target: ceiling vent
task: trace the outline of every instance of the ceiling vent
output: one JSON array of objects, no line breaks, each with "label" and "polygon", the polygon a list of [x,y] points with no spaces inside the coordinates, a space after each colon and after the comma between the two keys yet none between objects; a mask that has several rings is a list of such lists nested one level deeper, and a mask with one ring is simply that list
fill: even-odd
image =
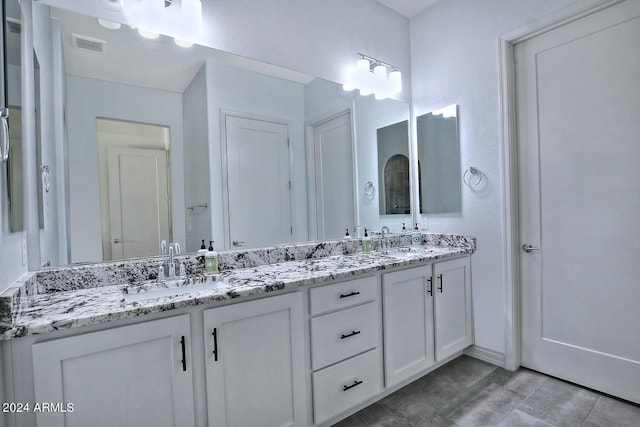
[{"label": "ceiling vent", "polygon": [[17,19],[7,17],[6,19],[8,28],[11,33],[18,34],[18,36],[21,32],[21,21]]},{"label": "ceiling vent", "polygon": [[76,34],[72,34],[72,43],[73,47],[90,51],[97,53],[104,53],[106,48],[106,41],[89,37]]}]

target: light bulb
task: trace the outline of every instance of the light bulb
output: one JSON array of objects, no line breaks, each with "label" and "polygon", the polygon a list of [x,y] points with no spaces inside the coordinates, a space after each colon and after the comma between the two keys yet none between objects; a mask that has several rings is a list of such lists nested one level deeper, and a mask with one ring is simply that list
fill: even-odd
[{"label": "light bulb", "polygon": [[98,21],[100,25],[106,28],[114,30],[121,28],[121,24],[120,23],[99,18]]},{"label": "light bulb", "polygon": [[192,42],[176,38],[174,38],[174,40],[175,44],[181,47],[187,48],[192,47],[194,43]]},{"label": "light bulb", "polygon": [[143,28],[138,28],[138,33],[143,37],[149,39],[156,39],[159,37],[159,33],[154,32],[142,29]]},{"label": "light bulb", "polygon": [[124,4],[123,0],[100,0],[97,2],[101,5],[100,6],[108,10],[115,12],[120,12],[124,9]]},{"label": "light bulb", "polygon": [[391,72],[390,72],[388,77],[390,85],[390,94],[396,94],[401,92],[402,90],[401,74],[400,70],[395,70]]}]

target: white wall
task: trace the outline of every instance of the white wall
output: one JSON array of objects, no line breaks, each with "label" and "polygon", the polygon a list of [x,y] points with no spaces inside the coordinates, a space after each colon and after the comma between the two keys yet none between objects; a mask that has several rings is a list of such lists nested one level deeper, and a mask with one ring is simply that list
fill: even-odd
[{"label": "white wall", "polygon": [[478,250],[472,259],[475,330],[476,345],[503,354],[505,350],[505,315],[503,311],[505,280],[503,225],[503,185],[500,130],[501,122],[499,107],[498,54],[498,35],[534,22],[537,18],[574,2],[576,0],[448,0],[439,2],[411,20],[410,27],[411,43],[413,103],[416,115],[452,104],[459,104],[459,115],[462,173],[471,166],[479,168],[485,174],[486,184],[480,191],[473,191],[463,184],[462,214],[448,215],[444,214],[428,216],[429,231],[477,235]]},{"label": "white wall", "polygon": [[96,126],[96,117],[168,126],[170,130],[171,147],[170,151],[173,229],[173,240],[185,246],[184,174],[182,108],[181,94],[124,85],[72,76],[67,77],[67,105],[69,180],[69,203],[71,262],[92,261],[102,261],[102,243]]}]

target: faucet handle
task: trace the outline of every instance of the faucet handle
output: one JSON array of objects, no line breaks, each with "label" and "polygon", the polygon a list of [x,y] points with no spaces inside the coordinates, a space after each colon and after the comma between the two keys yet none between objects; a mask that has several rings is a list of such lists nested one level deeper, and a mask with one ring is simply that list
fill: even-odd
[{"label": "faucet handle", "polygon": [[181,248],[179,243],[175,242],[173,243],[174,247],[174,252],[176,255],[181,253]]}]

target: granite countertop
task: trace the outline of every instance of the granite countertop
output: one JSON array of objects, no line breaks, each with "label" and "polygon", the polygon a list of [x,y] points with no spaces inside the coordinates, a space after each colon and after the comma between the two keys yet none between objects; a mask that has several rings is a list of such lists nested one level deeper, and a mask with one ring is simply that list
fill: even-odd
[{"label": "granite countertop", "polygon": [[328,256],[320,258],[288,261],[223,271],[215,277],[229,287],[221,288],[208,288],[200,286],[192,292],[133,301],[125,300],[122,291],[126,284],[91,287],[30,295],[28,304],[24,304],[16,313],[9,327],[0,335],[0,339],[8,339],[101,323],[192,306],[206,304],[212,306],[235,299],[287,290],[293,290],[306,285],[320,284],[339,279],[347,279],[354,276],[374,273],[385,269],[456,257],[473,253],[475,247],[458,247],[434,245],[397,248],[388,251],[376,251],[369,254],[359,253]]}]

